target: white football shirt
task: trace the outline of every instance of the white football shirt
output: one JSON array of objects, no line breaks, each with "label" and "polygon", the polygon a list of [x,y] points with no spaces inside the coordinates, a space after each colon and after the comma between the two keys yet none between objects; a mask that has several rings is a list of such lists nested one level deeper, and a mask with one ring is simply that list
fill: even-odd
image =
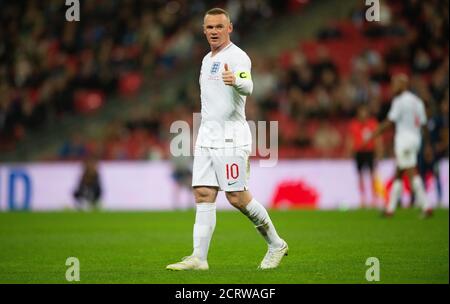
[{"label": "white football shirt", "polygon": [[408,91],[405,91],[394,98],[388,114],[388,119],[396,124],[395,136],[395,145],[403,145],[402,143],[414,142],[416,144],[420,144],[421,140],[421,127],[426,124],[427,121],[424,103],[419,97]]},{"label": "white football shirt", "polygon": [[[253,87],[253,83],[251,79],[251,61],[247,54],[233,43],[231,43],[213,56],[210,51],[203,59],[199,78],[201,103],[201,122],[196,143],[196,146],[214,148],[235,147],[251,145],[251,134],[249,126],[246,120],[245,109],[246,97],[252,93]],[[234,73],[236,78],[236,84],[232,86],[225,85],[222,79],[222,73],[225,69],[225,64],[228,64],[228,69]]]}]

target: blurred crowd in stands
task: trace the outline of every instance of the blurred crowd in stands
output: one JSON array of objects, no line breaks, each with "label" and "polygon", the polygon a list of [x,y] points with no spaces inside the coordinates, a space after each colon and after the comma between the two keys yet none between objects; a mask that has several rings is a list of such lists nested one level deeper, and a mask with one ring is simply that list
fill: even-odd
[{"label": "blurred crowd in stands", "polygon": [[[208,50],[200,27],[204,11],[216,4],[228,9],[235,27],[232,40],[238,44],[253,31],[255,22],[274,20],[301,10],[309,1],[230,0],[226,1],[212,1],[206,8],[204,1],[110,1],[92,0],[83,2],[80,22],[66,22],[62,17],[66,8],[61,1],[20,1],[1,4],[0,21],[0,149],[11,149],[32,129],[37,129],[49,120],[58,121],[68,115],[82,115],[92,109],[97,110],[112,95],[137,89],[144,71],[149,71],[153,86],[167,80],[190,64],[199,67],[201,59]],[[349,121],[355,114],[359,104],[368,104],[373,116],[382,119],[389,108],[391,99],[389,84],[391,75],[400,72],[408,74],[411,80],[411,89],[425,101],[430,119],[440,121],[437,139],[448,157],[448,23],[448,0],[415,1],[382,1],[381,22],[367,22],[365,1],[356,6],[346,20],[329,20],[313,39],[301,41],[296,49],[287,49],[276,56],[263,55],[256,50],[248,50],[252,61],[252,75],[255,86],[254,92],[247,102],[247,120],[279,120],[280,157],[349,157],[345,142]],[[66,140],[55,159],[73,160],[93,156],[108,160],[169,158],[169,125],[176,120],[192,121],[192,112],[200,112],[198,82],[192,81],[191,85],[173,88],[177,93],[175,105],[165,110],[148,107],[135,109],[122,120],[111,122],[99,138],[89,140],[76,130]],[[385,141],[389,152],[390,137],[387,133]]]},{"label": "blurred crowd in stands", "polygon": [[[280,157],[346,157],[345,138],[348,133],[348,124],[351,118],[355,116],[359,104],[367,104],[371,110],[372,115],[379,120],[385,118],[393,96],[390,91],[390,79],[393,74],[404,73],[410,76],[412,91],[424,100],[429,113],[430,125],[435,119],[442,120],[439,140],[446,150],[444,154],[448,155],[448,83],[449,79],[448,42],[448,1],[385,1],[390,5],[381,5],[381,22],[366,22],[365,17],[366,8],[363,2],[353,10],[348,20],[332,20],[317,33],[317,39],[301,42],[297,49],[284,51],[276,61],[256,57],[253,71],[255,84],[259,89],[254,96],[258,111],[262,111],[262,119],[280,121],[281,148]],[[392,151],[392,134],[387,134],[384,141],[387,147],[386,152]]]},{"label": "blurred crowd in stands", "polygon": [[204,47],[200,29],[204,12],[212,6],[225,4],[233,15],[238,28],[236,36],[245,36],[245,29],[250,30],[245,24],[252,24],[255,20],[274,17],[298,6],[295,1],[287,1],[282,4],[267,0],[237,1],[195,1],[179,0],[173,1],[157,0],[153,1],[135,0],[112,1],[108,0],[91,0],[81,1],[81,22],[67,22],[65,18],[66,10],[65,1],[56,0],[38,1],[0,1],[0,149],[7,150],[14,149],[16,143],[26,136],[28,131],[37,129],[49,121],[56,123],[68,115],[81,114],[98,109],[116,92],[136,89],[141,81],[132,73],[150,69],[157,85],[164,75],[168,77],[180,68],[181,63],[200,57]]}]

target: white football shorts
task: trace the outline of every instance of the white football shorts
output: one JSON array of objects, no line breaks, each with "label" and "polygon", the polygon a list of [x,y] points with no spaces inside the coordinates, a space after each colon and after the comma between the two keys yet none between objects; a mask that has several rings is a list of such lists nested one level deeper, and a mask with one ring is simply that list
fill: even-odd
[{"label": "white football shorts", "polygon": [[207,186],[218,187],[220,190],[228,192],[237,191],[244,191],[248,189],[249,165],[249,157],[251,149],[251,146],[241,146],[243,147],[222,148],[196,147],[194,157],[192,186]]},{"label": "white football shorts", "polygon": [[416,167],[417,164],[418,154],[420,147],[420,138],[417,138],[417,136],[407,136],[406,134],[402,134],[403,136],[396,138],[394,150],[396,161],[397,167],[400,169],[407,169]]}]

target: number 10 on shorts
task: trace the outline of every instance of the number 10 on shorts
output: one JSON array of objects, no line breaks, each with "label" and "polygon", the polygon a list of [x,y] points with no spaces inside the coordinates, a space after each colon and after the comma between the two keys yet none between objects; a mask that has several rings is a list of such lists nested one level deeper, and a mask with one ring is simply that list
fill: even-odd
[{"label": "number 10 on shorts", "polygon": [[231,176],[232,179],[237,179],[239,176],[239,168],[237,164],[235,163],[231,164],[226,164],[226,176],[227,180],[229,180]]}]

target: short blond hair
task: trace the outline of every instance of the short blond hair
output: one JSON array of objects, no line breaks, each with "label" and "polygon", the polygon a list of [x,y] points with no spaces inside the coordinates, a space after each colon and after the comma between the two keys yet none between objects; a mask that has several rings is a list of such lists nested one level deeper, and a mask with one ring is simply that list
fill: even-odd
[{"label": "short blond hair", "polygon": [[208,15],[220,15],[222,14],[226,16],[229,21],[230,21],[230,17],[229,13],[225,10],[221,8],[212,8],[205,13],[205,18],[207,14]]}]

